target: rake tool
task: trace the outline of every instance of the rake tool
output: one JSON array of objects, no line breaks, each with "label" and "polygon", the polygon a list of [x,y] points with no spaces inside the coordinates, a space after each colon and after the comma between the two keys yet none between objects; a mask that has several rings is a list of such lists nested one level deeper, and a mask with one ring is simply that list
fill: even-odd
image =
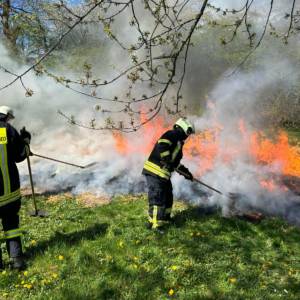
[{"label": "rake tool", "polygon": [[96,164],[98,162],[94,162],[84,166],[75,164],[68,162],[49,157],[34,153],[32,153],[28,146],[27,157],[27,162],[29,173],[31,187],[32,193],[33,202],[34,206],[34,211],[30,213],[30,216],[34,216],[45,217],[49,215],[47,212],[40,210],[38,210],[35,196],[33,179],[32,177],[32,173],[29,155],[38,157],[61,163],[72,166],[84,169],[87,168],[88,168]]},{"label": "rake tool", "polygon": [[29,213],[30,216],[37,217],[47,217],[49,214],[46,212],[42,210],[38,210],[35,195],[34,186],[31,167],[30,161],[29,154],[30,151],[28,151],[27,154],[27,162],[29,174],[31,187],[33,201],[34,207],[34,211]]},{"label": "rake tool", "polygon": [[[230,201],[228,204],[230,212],[231,210],[232,212],[235,208],[236,202],[242,195],[239,193],[231,193],[233,192],[226,194],[222,193],[220,190],[216,189],[205,183],[199,180],[200,179],[193,178],[193,182],[194,181],[223,196],[227,197]],[[246,219],[249,221],[254,222],[258,222],[264,218],[264,216],[259,212],[250,212],[246,213],[243,213],[243,215],[239,217],[241,217]],[[184,172],[178,169],[175,169],[178,173],[184,176],[186,176],[188,175]]]},{"label": "rake tool", "polygon": [[88,168],[92,166],[97,164],[97,162],[93,162],[89,164],[82,166],[84,165],[79,165],[72,163],[56,159],[57,158],[54,158],[42,155],[34,153],[31,152],[31,155],[34,156],[49,160],[57,162],[68,165],[76,167],[83,169]]},{"label": "rake tool", "polygon": [[[239,194],[237,193],[230,193],[227,195],[222,192],[219,190],[203,182],[196,178],[193,178],[193,182],[194,181],[208,188],[209,189],[214,191],[223,196],[225,196],[229,198],[230,200],[235,201],[239,196]],[[177,168],[175,170],[180,174],[184,176],[188,176],[189,175],[182,171]]]}]

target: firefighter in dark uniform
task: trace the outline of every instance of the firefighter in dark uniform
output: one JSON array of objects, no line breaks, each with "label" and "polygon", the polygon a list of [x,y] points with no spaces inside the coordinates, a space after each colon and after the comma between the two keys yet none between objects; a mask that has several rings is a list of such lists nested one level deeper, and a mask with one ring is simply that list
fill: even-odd
[{"label": "firefighter in dark uniform", "polygon": [[173,204],[173,196],[171,179],[171,174],[176,168],[185,174],[184,177],[189,180],[193,181],[193,176],[187,168],[179,163],[183,155],[182,149],[185,141],[189,135],[195,133],[195,129],[193,124],[185,118],[180,118],[175,124],[172,130],[169,130],[160,137],[156,143],[147,161],[145,162],[142,174],[146,175],[148,190],[148,196],[149,208],[148,212],[149,216],[149,220],[148,227],[154,229],[158,229],[167,223],[171,220],[171,212]]},{"label": "firefighter in dark uniform", "polygon": [[[20,180],[16,163],[25,160],[29,151],[29,144],[31,136],[29,132],[23,130],[20,136],[17,130],[7,122],[14,118],[12,109],[6,106],[0,106],[0,158],[1,162],[0,185],[0,216],[2,223],[8,253],[11,260],[11,265],[13,269],[21,270],[25,268],[25,264],[23,256],[21,240],[22,230],[19,226],[19,215],[18,215],[21,205]],[[0,251],[0,268],[3,268],[2,256]]]}]

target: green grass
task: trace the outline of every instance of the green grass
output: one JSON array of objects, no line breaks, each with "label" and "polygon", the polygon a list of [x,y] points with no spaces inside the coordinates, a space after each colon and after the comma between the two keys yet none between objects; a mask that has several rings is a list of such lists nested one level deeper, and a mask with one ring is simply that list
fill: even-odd
[{"label": "green grass", "polygon": [[38,204],[50,213],[50,217],[45,219],[29,217],[27,213],[31,207],[30,198],[25,198],[21,215],[23,227],[27,230],[24,242],[28,260],[28,272],[7,271],[0,273],[0,299],[171,299],[300,299],[300,263],[299,230],[278,219],[264,219],[260,224],[254,224],[238,219],[224,219],[219,214],[203,215],[197,207],[189,207],[180,202],[176,203],[175,212],[176,225],[170,226],[163,236],[145,229],[145,212],[147,208],[145,195],[136,197],[130,196],[115,197],[111,204],[94,208],[85,208],[74,199],[52,203],[46,202],[47,197],[40,197]]},{"label": "green grass", "polygon": [[287,132],[289,137],[289,141],[291,144],[292,145],[296,145],[300,146],[300,130],[294,129],[291,129],[287,130]]}]

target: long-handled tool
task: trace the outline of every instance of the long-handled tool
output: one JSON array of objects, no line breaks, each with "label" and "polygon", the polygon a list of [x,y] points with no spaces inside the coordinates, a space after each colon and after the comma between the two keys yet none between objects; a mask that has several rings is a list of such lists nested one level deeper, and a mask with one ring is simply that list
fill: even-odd
[{"label": "long-handled tool", "polygon": [[[238,194],[234,193],[230,193],[227,195],[221,192],[220,190],[216,189],[205,183],[196,178],[193,178],[193,182],[194,181],[220,194],[221,195],[226,196],[232,200],[236,200],[238,196]],[[189,175],[184,172],[176,168],[176,172],[184,176],[188,176]]]},{"label": "long-handled tool", "polygon": [[[193,178],[193,182],[194,181],[218,193],[223,196],[227,197],[229,199],[228,206],[228,207],[230,211],[234,211],[235,210],[236,202],[242,195],[238,193],[232,193],[225,194],[218,190],[199,180],[200,179]],[[257,222],[261,221],[264,217],[262,213],[254,211],[255,212],[244,212],[238,215],[243,218],[244,218],[249,221],[257,223]],[[184,176],[188,176],[185,172],[178,170],[180,169],[175,169],[178,173]],[[228,215],[231,216],[233,215]]]},{"label": "long-handled tool", "polygon": [[[230,212],[233,212],[235,210],[236,204],[237,199],[238,201],[239,195],[240,194],[234,193],[225,194],[220,191],[221,190],[216,189],[205,183],[196,178],[193,178],[193,182],[194,181],[198,183],[219,194],[228,198],[228,208]],[[180,174],[186,177],[188,174],[176,168],[175,170]]]},{"label": "long-handled tool", "polygon": [[88,168],[96,164],[97,164],[97,162],[93,162],[89,164],[82,166],[84,165],[79,165],[72,163],[56,159],[57,158],[53,158],[38,154],[34,153],[31,152],[31,155],[34,156],[49,160],[57,162],[68,165],[84,169],[87,168]]},{"label": "long-handled tool", "polygon": [[30,160],[28,153],[27,156],[27,162],[29,174],[31,187],[32,193],[33,202],[34,206],[34,211],[32,212],[30,212],[30,216],[32,216],[47,217],[49,214],[47,212],[40,210],[38,210],[36,202],[34,187],[33,179],[32,174]]}]

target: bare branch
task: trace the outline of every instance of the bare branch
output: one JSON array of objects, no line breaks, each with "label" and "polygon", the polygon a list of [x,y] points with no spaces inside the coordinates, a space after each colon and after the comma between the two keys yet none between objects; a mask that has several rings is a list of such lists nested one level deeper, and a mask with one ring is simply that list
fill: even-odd
[{"label": "bare branch", "polygon": [[264,28],[259,40],[256,45],[244,58],[240,63],[228,76],[230,76],[237,72],[237,71],[248,59],[260,45],[265,35],[267,27],[269,23],[271,14],[272,13],[274,0],[271,0],[270,2],[270,6],[266,21],[264,27]]},{"label": "bare branch", "polygon": [[28,73],[32,70],[38,65],[54,51],[65,37],[66,36],[79,24],[93,11],[104,1],[102,0],[98,2],[97,2],[83,15],[63,34],[61,36],[57,42],[40,58],[38,59],[36,63],[31,66],[21,74],[16,76],[12,81],[5,85],[1,87],[0,86],[0,91],[5,89],[13,84],[18,80],[19,80]]},{"label": "bare branch", "polygon": [[293,0],[293,1],[290,17],[290,22],[288,30],[286,36],[286,40],[287,40],[290,34],[292,28],[294,17],[294,12],[296,0]]}]

